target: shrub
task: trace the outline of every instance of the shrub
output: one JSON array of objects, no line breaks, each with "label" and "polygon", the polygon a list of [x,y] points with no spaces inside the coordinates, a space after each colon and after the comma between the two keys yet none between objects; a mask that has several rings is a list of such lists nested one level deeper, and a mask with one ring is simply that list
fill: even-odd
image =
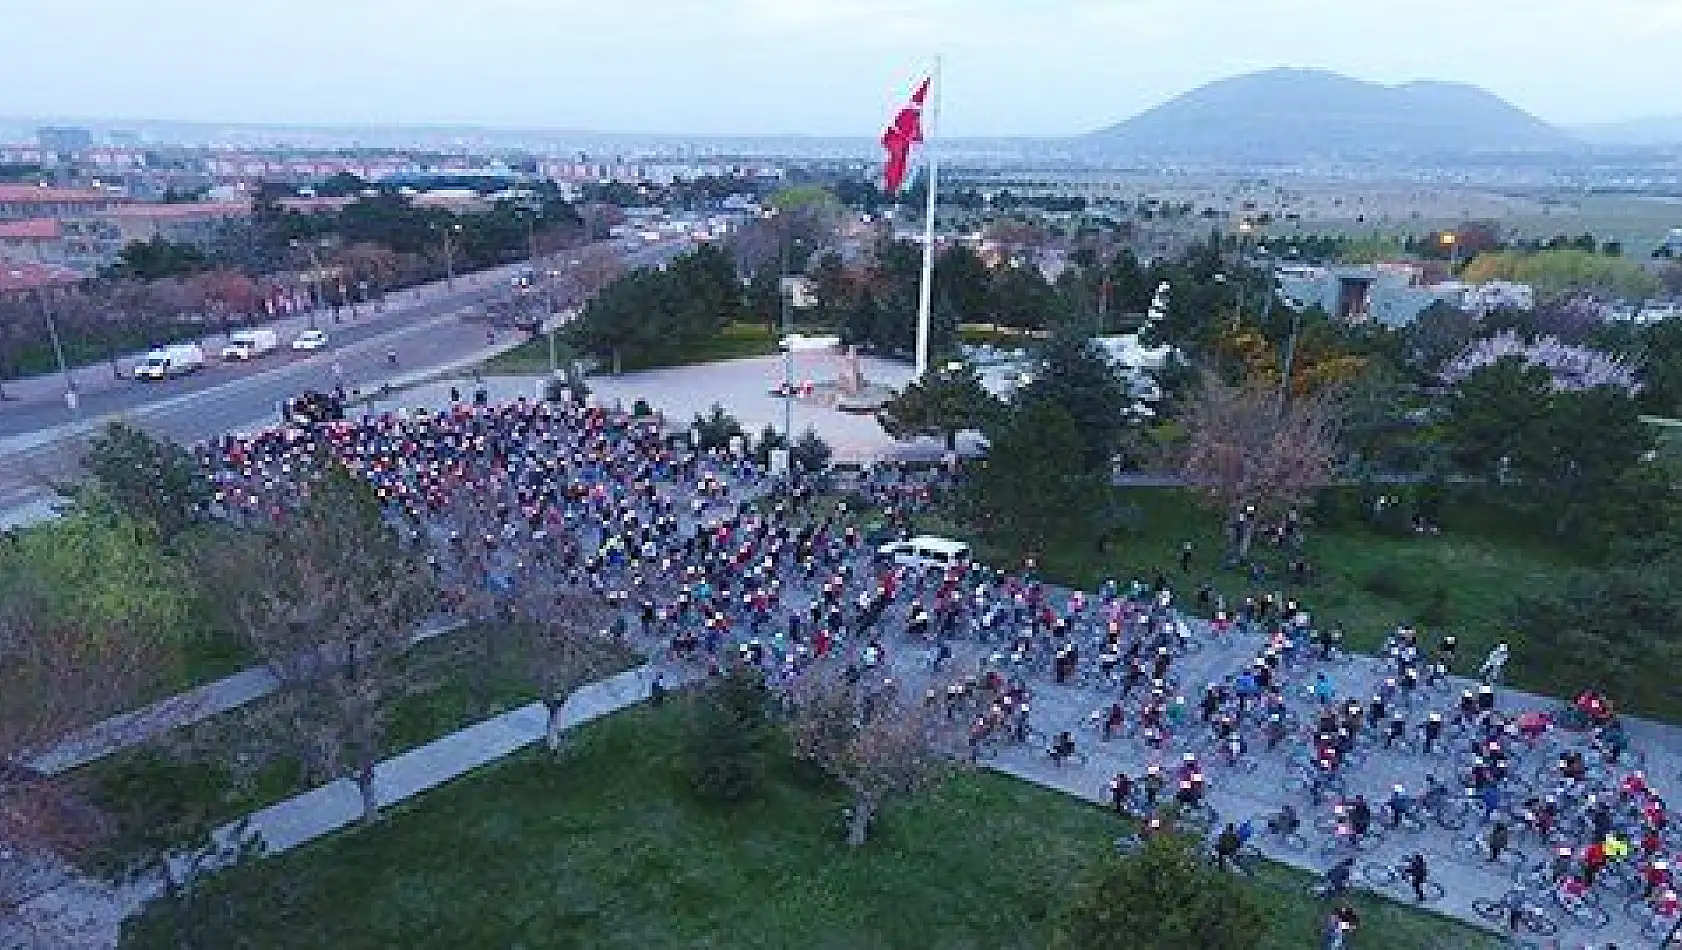
[{"label": "shrub", "polygon": [[753,671],[739,670],[731,672],[696,700],[685,747],[684,772],[692,793],[701,801],[722,805],[738,804],[758,795],[765,775],[763,752],[767,730],[767,693],[760,678]]}]

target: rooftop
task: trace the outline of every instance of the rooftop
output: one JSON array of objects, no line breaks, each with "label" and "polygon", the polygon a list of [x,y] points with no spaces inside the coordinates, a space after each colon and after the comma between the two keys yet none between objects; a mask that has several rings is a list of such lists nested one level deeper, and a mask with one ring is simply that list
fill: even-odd
[{"label": "rooftop", "polygon": [[0,202],[14,203],[31,202],[47,203],[52,202],[111,202],[128,200],[119,193],[107,190],[47,187],[25,184],[0,184]]},{"label": "rooftop", "polygon": [[62,236],[59,222],[53,218],[35,218],[15,221],[0,221],[0,240],[39,240],[46,241],[57,240]]},{"label": "rooftop", "polygon": [[71,269],[57,266],[26,263],[0,263],[0,293],[16,292],[72,285],[84,279],[83,275]]},{"label": "rooftop", "polygon": [[250,213],[250,206],[248,202],[230,201],[224,202],[134,203],[117,206],[106,212],[107,216],[134,219],[169,220],[186,220],[212,218],[243,217]]}]

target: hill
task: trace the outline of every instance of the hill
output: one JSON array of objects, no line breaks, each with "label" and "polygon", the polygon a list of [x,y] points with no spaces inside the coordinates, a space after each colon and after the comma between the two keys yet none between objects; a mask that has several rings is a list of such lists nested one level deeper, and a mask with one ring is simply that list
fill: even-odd
[{"label": "hill", "polygon": [[1361,81],[1323,70],[1275,69],[1219,80],[1180,95],[1137,116],[1088,136],[1088,143],[1106,152],[1205,161],[1254,161],[1293,162],[1322,159],[1563,150],[1580,145],[1575,138],[1478,87],[1456,83],[1422,81],[1391,86]]}]

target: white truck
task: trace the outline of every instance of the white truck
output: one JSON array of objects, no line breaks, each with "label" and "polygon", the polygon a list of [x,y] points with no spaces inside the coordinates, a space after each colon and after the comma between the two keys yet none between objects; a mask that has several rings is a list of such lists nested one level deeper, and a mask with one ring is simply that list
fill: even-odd
[{"label": "white truck", "polygon": [[138,380],[162,380],[188,374],[202,368],[206,361],[204,351],[199,345],[190,343],[170,345],[152,350],[134,368],[134,377]]},{"label": "white truck", "polygon": [[254,329],[232,332],[227,344],[221,351],[222,360],[236,360],[245,361],[260,358],[277,349],[279,344],[278,334],[273,329]]}]

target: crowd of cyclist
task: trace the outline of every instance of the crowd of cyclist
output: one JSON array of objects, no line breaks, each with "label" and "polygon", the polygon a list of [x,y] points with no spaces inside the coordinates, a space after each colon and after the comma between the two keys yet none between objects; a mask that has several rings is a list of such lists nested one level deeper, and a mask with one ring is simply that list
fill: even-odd
[{"label": "crowd of cyclist", "polygon": [[[441,565],[463,541],[454,498],[471,491],[488,499],[510,584],[524,572],[547,566],[624,608],[619,622],[678,658],[716,665],[734,658],[759,664],[775,684],[799,675],[804,664],[839,653],[858,671],[889,670],[889,651],[909,644],[928,657],[928,702],[964,724],[975,760],[1018,746],[1061,766],[1084,761],[1094,743],[1134,743],[1149,764],[1106,782],[1109,804],[1146,820],[1145,831],[1193,827],[1207,834],[1214,859],[1237,868],[1263,844],[1304,849],[1311,828],[1331,865],[1319,890],[1334,899],[1355,883],[1356,857],[1387,835],[1477,829],[1463,839],[1467,859],[1508,868],[1514,887],[1499,903],[1515,928],[1547,906],[1584,926],[1604,925],[1614,905],[1654,933],[1674,923],[1681,909],[1670,865],[1682,843],[1606,698],[1587,693],[1563,711],[1511,712],[1497,700],[1509,648],[1498,645],[1475,670],[1482,684],[1453,696],[1452,673],[1472,671],[1455,638],[1398,626],[1373,660],[1350,655],[1337,625],[1317,625],[1303,603],[1266,593],[1230,605],[1207,584],[1184,610],[1166,577],[1068,594],[1042,583],[1032,562],[1011,573],[972,565],[929,570],[875,558],[875,541],[843,506],[812,514],[802,488],[786,503],[751,504],[770,482],[751,460],[671,443],[651,422],[604,409],[523,400],[495,406],[455,405],[441,413],[396,413],[225,437],[198,450],[223,516],[258,522],[282,516],[287,488],[327,457],[368,478],[392,522],[436,548]],[[1274,814],[1222,823],[1208,803],[1210,786],[1268,764],[1297,799]],[[894,529],[931,497],[928,483],[896,473],[860,484]],[[1082,721],[1046,732],[1035,692],[1076,689],[1099,693],[1102,701]],[[1353,788],[1374,753],[1409,757],[1419,776],[1370,798]],[[1423,902],[1438,892],[1424,848],[1410,851],[1386,876]],[[1244,658],[1216,677],[1193,681],[1184,658],[1209,649]],[[952,671],[953,644],[967,642],[982,652],[979,666]],[[1352,932],[1359,919],[1341,905],[1328,920],[1328,939]]]}]

